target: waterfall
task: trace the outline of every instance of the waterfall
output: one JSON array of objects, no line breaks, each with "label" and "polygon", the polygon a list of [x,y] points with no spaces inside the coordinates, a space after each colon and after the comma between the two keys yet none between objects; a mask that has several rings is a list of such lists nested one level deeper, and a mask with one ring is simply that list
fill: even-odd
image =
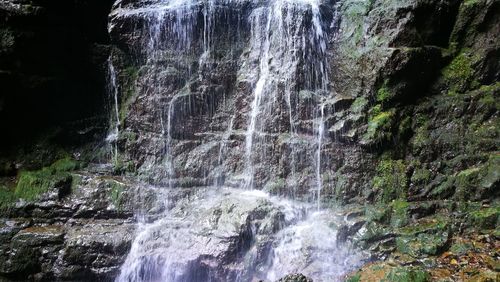
[{"label": "waterfall", "polygon": [[[298,91],[293,88],[301,73],[305,77],[304,88],[322,94],[328,90],[328,79],[326,47],[326,41],[318,0],[301,1],[292,1],[274,0],[269,5],[254,10],[251,16],[251,52],[252,56],[258,59],[258,78],[254,87],[252,100],[245,140],[245,159],[246,163],[245,180],[245,186],[250,189],[254,188],[255,163],[261,143],[266,142],[266,135],[269,129],[269,123],[279,97],[280,84],[284,84],[284,95],[288,110],[289,132],[291,139],[297,138],[298,134],[296,129],[297,115],[292,102],[292,96],[298,96]],[[291,166],[292,178],[295,171],[295,163],[296,153],[292,142]],[[305,16],[308,9],[311,14],[311,26],[305,27]],[[316,131],[323,138],[323,121],[321,120]],[[316,164],[318,172],[321,165],[319,157]],[[319,182],[317,189],[321,189],[321,183]]]},{"label": "waterfall", "polygon": [[118,100],[119,90],[117,80],[117,74],[114,66],[110,57],[107,62],[108,72],[108,92],[111,97],[113,110],[111,112],[113,113],[110,118],[110,131],[106,137],[106,141],[111,145],[112,149],[112,159],[114,164],[116,165],[118,161],[118,147],[117,142],[119,135],[120,121],[119,104]]},{"label": "waterfall", "polygon": [[[136,238],[116,281],[238,281],[275,280],[293,272],[301,272],[318,281],[336,281],[359,263],[360,257],[348,247],[337,245],[335,226],[345,220],[330,211],[321,210],[323,187],[323,167],[322,152],[328,140],[325,131],[328,114],[327,95],[331,95],[328,75],[327,30],[320,8],[320,0],[273,0],[269,1],[245,0],[157,0],[134,12],[145,20],[139,33],[142,40],[138,52],[145,62],[141,94],[143,100],[150,99],[153,105],[155,122],[148,124],[147,131],[161,146],[161,154],[146,154],[144,168],[159,168],[154,175],[160,179],[158,187],[146,186],[155,191],[157,204],[140,220]],[[196,109],[196,102],[208,103],[204,95],[221,88],[211,87],[219,82],[211,79],[212,72],[228,70],[222,67],[229,57],[236,61],[236,85],[249,85],[232,91],[229,95],[245,95],[242,101],[232,101],[232,105],[240,103],[243,107],[226,111],[218,116],[223,122],[215,123],[208,114],[196,116],[197,120],[207,119],[206,124],[215,124],[215,133],[191,132],[187,119],[203,110]],[[287,183],[288,197],[278,197],[259,190],[264,181],[272,179],[274,172],[267,162],[274,157],[274,142],[284,135],[288,136],[290,153],[283,166],[283,178],[307,177],[307,193],[312,193],[313,201],[302,202],[295,198],[301,185],[294,181]],[[197,161],[213,179],[208,187],[181,189],[182,165],[188,166]],[[219,34],[232,28],[228,15],[235,13],[243,21],[242,39],[234,38],[234,34]],[[221,37],[229,45],[247,44],[243,51],[221,52]],[[231,177],[244,182],[237,189],[228,187],[226,179]],[[308,105],[300,105],[300,92],[312,93]],[[193,154],[178,156],[178,151],[191,146],[196,147]],[[171,80],[170,69],[175,69],[175,79]],[[179,136],[185,133],[192,134],[190,139]],[[184,164],[179,158],[189,159]],[[194,154],[204,155],[199,159]],[[231,5],[242,5],[232,9]]]},{"label": "waterfall", "polygon": [[319,119],[317,127],[317,138],[316,161],[315,165],[316,175],[316,182],[317,204],[317,208],[319,212],[321,205],[321,192],[323,184],[321,169],[321,164],[322,166],[321,159],[322,147],[324,135],[324,104],[322,103],[319,107]]},{"label": "waterfall", "polygon": [[[263,40],[259,47],[261,55],[259,71],[259,78],[255,86],[253,95],[254,97],[251,107],[251,111],[250,115],[248,128],[246,133],[245,146],[245,153],[247,165],[246,180],[246,188],[253,189],[253,181],[254,173],[252,156],[253,154],[253,144],[257,123],[265,88],[270,73],[269,56],[269,50],[271,46],[270,41],[270,31],[271,21],[273,18],[274,9],[270,9],[266,15],[260,10],[252,17],[252,41],[258,42]],[[260,22],[263,15],[265,15],[265,33],[261,34]]]},{"label": "waterfall", "polygon": [[218,170],[217,174],[215,178],[215,186],[217,187],[221,187],[224,183],[224,170],[223,163],[225,155],[227,148],[227,144],[231,135],[233,128],[235,118],[234,114],[229,121],[228,127],[222,136],[220,141],[219,148],[218,158],[217,162],[218,166]]}]

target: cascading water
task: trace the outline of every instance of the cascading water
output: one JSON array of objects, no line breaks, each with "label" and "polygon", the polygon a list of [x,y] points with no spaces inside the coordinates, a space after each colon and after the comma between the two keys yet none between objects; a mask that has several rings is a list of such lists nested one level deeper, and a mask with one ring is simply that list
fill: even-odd
[{"label": "cascading water", "polygon": [[224,183],[223,163],[224,159],[227,149],[227,144],[231,135],[233,128],[235,116],[233,115],[230,120],[226,131],[223,135],[221,139],[219,147],[218,162],[218,170],[217,175],[215,179],[215,186],[217,187],[221,187]]},{"label": "cascading water", "polygon": [[[145,18],[141,35],[143,37],[141,55],[146,60],[143,97],[150,97],[157,105],[156,114],[159,139],[162,146],[160,159],[146,160],[144,167],[160,167],[162,184],[168,188],[150,187],[157,190],[157,208],[151,210],[139,223],[138,234],[116,281],[234,281],[275,280],[289,273],[301,272],[318,281],[335,281],[358,263],[360,258],[347,247],[336,245],[336,230],[331,227],[343,220],[329,211],[321,210],[322,180],[322,151],[325,139],[326,98],[329,88],[326,33],[320,7],[320,0],[208,0],[204,1],[160,0],[148,2],[136,12]],[[200,148],[217,148],[205,159],[208,169],[213,164],[211,187],[191,188],[182,196],[169,197],[170,193],[184,193],[178,186],[179,166],[175,146],[193,146],[188,142],[181,142],[177,136],[185,131],[182,118],[199,110],[194,106],[204,95],[193,95],[193,90],[202,89],[200,93],[211,93],[211,74],[226,58],[220,53],[219,38],[230,38],[231,44],[248,44],[247,48],[238,55],[237,83],[250,86],[245,111],[224,115],[232,118],[215,134],[198,143]],[[313,185],[308,186],[316,201],[309,203],[300,202],[295,199],[282,199],[257,190],[272,171],[262,167],[271,156],[268,147],[286,133],[289,138],[290,155],[285,162],[291,179],[296,179],[299,170],[312,172],[305,176]],[[230,13],[241,13],[244,28],[248,28],[247,38],[237,42],[232,36],[241,32],[224,35],[217,34],[228,29]],[[226,164],[226,160],[241,173],[245,182],[237,189],[225,187],[227,176],[234,176]],[[299,97],[302,92],[312,93],[311,110],[299,110]],[[299,187],[297,180],[286,185],[292,191],[285,194],[294,197]],[[307,168],[299,168],[300,160],[306,158]],[[312,124],[313,130],[304,129],[304,124]],[[228,10],[233,5],[241,5],[239,9]],[[239,156],[241,163],[234,162],[234,155]],[[286,121],[284,126],[277,122],[281,118]],[[234,56],[232,48],[225,57]],[[175,73],[175,79],[166,79]]]},{"label": "cascading water", "polygon": [[323,142],[325,126],[324,121],[324,109],[325,105],[322,103],[319,107],[319,115],[317,129],[317,138],[316,161],[315,165],[316,175],[316,182],[317,204],[317,209],[320,210],[321,206],[321,192],[323,187],[323,183],[321,169],[322,162],[321,161],[322,146]]},{"label": "cascading water", "polygon": [[[273,112],[277,107],[277,102],[283,94],[288,109],[289,133],[291,140],[297,140],[301,132],[297,131],[298,113],[295,105],[299,90],[296,82],[303,75],[302,90],[308,90],[320,95],[325,93],[328,88],[328,79],[326,45],[326,40],[319,8],[319,1],[315,0],[305,1],[277,1],[270,1],[269,5],[254,10],[250,17],[251,25],[251,57],[258,58],[258,78],[254,86],[253,95],[246,133],[245,144],[245,152],[246,168],[245,172],[246,188],[254,188],[255,166],[255,161],[263,151],[258,149],[262,144],[267,142],[266,135],[272,132],[272,121]],[[290,156],[291,178],[294,179],[296,152],[294,142],[290,142],[291,152]],[[318,141],[322,138],[324,133],[322,117],[317,126]],[[316,171],[320,173],[321,159],[316,157]],[[318,193],[321,188],[321,182],[317,181],[316,189]],[[310,14],[310,24],[306,25],[308,10]],[[292,183],[293,191],[296,184]]]},{"label": "cascading water", "polygon": [[117,142],[119,133],[120,123],[119,105],[118,98],[119,92],[117,80],[117,74],[114,66],[110,57],[107,62],[108,70],[108,92],[111,97],[113,110],[111,112],[113,113],[110,118],[111,129],[106,138],[106,141],[111,145],[112,149],[112,155],[113,163],[116,164],[118,156],[118,147]]}]

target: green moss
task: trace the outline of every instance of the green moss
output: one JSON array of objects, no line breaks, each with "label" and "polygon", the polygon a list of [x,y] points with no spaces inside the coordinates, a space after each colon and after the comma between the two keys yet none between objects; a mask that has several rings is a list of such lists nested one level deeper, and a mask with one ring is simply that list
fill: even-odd
[{"label": "green moss", "polygon": [[78,169],[80,165],[79,162],[76,161],[68,157],[63,158],[53,163],[49,168],[57,172],[72,171]]},{"label": "green moss", "polygon": [[368,221],[372,221],[384,224],[384,223],[388,223],[391,217],[392,210],[390,206],[384,205],[369,205],[365,207],[365,212],[367,220]]},{"label": "green moss", "polygon": [[50,189],[58,185],[63,185],[66,183],[71,182],[71,175],[66,172],[57,172],[46,168],[39,171],[25,171],[21,172],[19,177],[15,191],[15,197],[23,199],[29,201],[35,200],[42,194],[46,192]]},{"label": "green moss", "polygon": [[415,236],[405,237],[398,237],[396,240],[396,245],[399,252],[409,255],[416,258],[423,256],[430,255],[437,255],[443,251],[449,240],[449,233],[445,231],[446,232],[433,233],[421,233]]},{"label": "green moss", "polygon": [[495,97],[499,95],[500,91],[500,82],[497,82],[497,83],[489,85],[483,85],[478,89],[477,93],[481,96],[479,100],[479,105],[483,107],[485,107],[497,109],[499,108],[500,101],[498,101]]},{"label": "green moss", "polygon": [[69,172],[78,168],[79,167],[79,163],[67,157],[54,162],[51,166],[34,171],[20,171],[14,193],[15,197],[29,201],[36,200],[40,195],[57,186],[67,185],[71,185],[72,177]]},{"label": "green moss", "polygon": [[377,167],[376,171],[376,175],[373,180],[372,183],[374,187],[378,192],[378,199],[380,202],[387,203],[395,199],[406,199],[407,189],[407,185],[406,166],[402,160],[396,160],[386,159],[380,161]]},{"label": "green moss", "polygon": [[406,226],[409,222],[409,214],[408,210],[409,206],[408,202],[399,200],[396,200],[391,203],[392,210],[391,221],[391,226],[395,227],[399,227]]},{"label": "green moss", "polygon": [[493,95],[494,94],[485,94],[479,101],[479,103],[484,106],[491,107],[496,106],[497,101]]},{"label": "green moss", "polygon": [[361,113],[365,108],[368,103],[368,101],[366,98],[362,97],[358,97],[353,103],[350,108],[350,112],[351,111],[354,113]]},{"label": "green moss", "polygon": [[384,141],[390,139],[392,136],[391,128],[394,121],[395,112],[393,109],[386,111],[381,111],[381,105],[376,105],[373,109],[372,107],[370,118],[369,116],[367,131],[362,138],[364,143],[375,143]]},{"label": "green moss", "polygon": [[402,236],[406,236],[413,237],[421,233],[440,233],[447,231],[449,227],[449,223],[448,219],[441,216],[435,216],[433,217],[425,218],[418,221],[412,224],[398,229],[397,233]]},{"label": "green moss", "polygon": [[366,230],[362,235],[359,242],[358,240],[356,243],[358,247],[362,248],[366,248],[370,246],[372,242],[374,242],[380,239],[385,237],[386,235],[391,233],[391,229],[386,226],[383,225],[372,221],[373,222],[368,222],[365,226]]},{"label": "green moss", "polygon": [[380,281],[389,282],[425,282],[430,281],[430,275],[425,271],[420,269],[408,267],[395,267]]},{"label": "green moss", "polygon": [[468,200],[473,197],[476,191],[477,183],[478,175],[479,177],[480,168],[474,167],[462,171],[458,173],[455,179],[455,183],[454,184],[456,188],[455,197],[460,200]]},{"label": "green moss", "polygon": [[125,190],[124,186],[120,183],[115,181],[111,183],[110,196],[110,198],[114,206],[118,209],[121,210],[124,203],[124,196],[123,194]]},{"label": "green moss", "polygon": [[499,225],[500,217],[500,207],[492,207],[490,208],[486,208],[471,212],[469,217],[469,221],[472,227],[483,229],[493,229]]},{"label": "green moss", "polygon": [[429,145],[431,141],[429,128],[431,123],[429,117],[423,114],[417,114],[413,121],[414,134],[410,142],[417,155],[420,151],[420,150]]},{"label": "green moss", "polygon": [[3,210],[11,206],[17,199],[15,195],[13,190],[6,186],[2,185],[0,187],[0,210]]},{"label": "green moss", "polygon": [[377,102],[384,104],[388,102],[389,100],[393,98],[393,94],[391,90],[389,89],[388,85],[388,81],[386,80],[382,86],[378,89],[376,97]]},{"label": "green moss", "polygon": [[443,69],[442,73],[443,77],[448,85],[450,91],[455,92],[459,92],[461,93],[470,88],[474,88],[478,86],[478,82],[474,78],[474,70],[472,67],[472,57],[469,55],[470,51],[464,50],[458,54],[448,66]]},{"label": "green moss", "polygon": [[431,174],[430,170],[422,168],[417,168],[414,172],[411,178],[411,182],[417,185],[423,185],[427,184],[430,180],[431,178]]},{"label": "green moss", "polygon": [[120,74],[120,78],[123,84],[123,88],[120,106],[120,122],[123,124],[128,112],[129,108],[133,101],[133,98],[137,95],[136,82],[138,77],[139,71],[138,67],[133,66],[129,66],[129,67],[123,70]]},{"label": "green moss", "polygon": [[359,273],[355,274],[354,275],[347,278],[346,281],[347,282],[360,282],[361,280],[361,274]]},{"label": "green moss", "polygon": [[[495,192],[491,190],[496,188],[500,181],[500,154],[494,153],[490,155],[488,160],[485,165],[482,169],[480,175],[480,186],[486,193],[491,192]],[[487,196],[489,195],[484,195]]]},{"label": "green moss", "polygon": [[474,250],[475,249],[473,245],[471,243],[463,242],[456,242],[458,243],[454,243],[450,248],[450,252],[451,252],[455,255],[463,255],[470,251]]},{"label": "green moss", "polygon": [[341,27],[344,31],[345,36],[340,40],[342,41],[341,48],[343,53],[350,58],[358,59],[366,53],[378,49],[373,48],[383,44],[385,38],[375,38],[375,36],[367,37],[364,36],[365,32],[365,24],[366,16],[372,8],[373,2],[372,0],[366,1],[350,0],[342,3],[340,12],[343,16],[343,19],[341,23]]},{"label": "green moss", "polygon": [[453,195],[455,191],[455,185],[454,187],[455,177],[453,176],[447,176],[446,179],[430,192],[429,197],[432,198],[437,198],[444,199],[449,197]]}]

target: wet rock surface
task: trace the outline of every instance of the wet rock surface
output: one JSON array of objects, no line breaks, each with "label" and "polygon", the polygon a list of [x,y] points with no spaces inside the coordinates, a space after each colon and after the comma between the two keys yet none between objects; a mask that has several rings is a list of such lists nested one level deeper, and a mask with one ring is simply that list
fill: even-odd
[{"label": "wet rock surface", "polygon": [[85,172],[79,172],[75,171],[72,176],[79,179],[78,184],[72,185],[72,193],[62,198],[50,196],[55,193],[49,190],[36,201],[18,200],[16,204],[6,209],[2,209],[2,219],[0,225],[1,234],[0,247],[2,251],[0,262],[0,273],[5,279],[56,280],[86,280],[90,279],[111,280],[115,277],[129,250],[136,226],[133,217],[133,207],[125,203],[125,195],[120,195],[120,200],[114,198],[112,190],[120,183],[124,186],[128,185],[122,183],[123,179],[119,178],[115,179]]},{"label": "wet rock surface", "polygon": [[[491,56],[497,57],[498,45],[487,38],[498,31],[493,15],[499,11],[496,3],[484,1],[470,3],[466,1],[346,1],[321,1],[319,8],[327,36],[328,73],[333,87],[325,98],[325,126],[327,133],[323,143],[321,171],[325,201],[334,200],[346,203],[369,201],[389,201],[399,198],[415,200],[427,198],[448,198],[461,192],[454,175],[471,168],[476,169],[495,157],[497,131],[493,129],[498,120],[496,102],[492,104],[497,91],[498,69]],[[123,120],[120,144],[124,159],[146,180],[157,183],[167,178],[177,185],[192,186],[212,184],[223,178],[227,185],[239,186],[246,181],[246,161],[241,155],[245,147],[253,86],[259,73],[252,65],[256,58],[249,48],[252,13],[260,8],[251,1],[217,2],[212,11],[200,4],[178,8],[154,2],[121,2],[116,4],[110,19],[110,28],[113,41],[120,48],[114,54],[122,87],[121,108]],[[318,102],[317,92],[311,90],[299,79],[302,71],[298,70],[291,75],[298,78],[290,82],[297,99],[290,124],[285,85],[277,95],[276,111],[265,117],[274,124],[263,126],[265,139],[255,143],[261,153],[253,156],[255,185],[277,194],[290,194],[310,199],[316,181],[309,169],[315,164],[316,131],[314,118],[311,113]],[[177,12],[186,18],[184,24],[165,29],[154,30]],[[166,43],[162,41],[174,28],[192,41]],[[472,200],[490,198],[496,179],[485,190],[479,189]],[[215,33],[202,25],[203,12],[213,18]],[[209,50],[200,38],[207,32],[212,36]],[[398,179],[386,179],[391,169],[399,173]],[[172,57],[178,46],[185,46],[185,53]],[[176,163],[167,171],[156,163]],[[293,163],[287,160],[287,156],[295,156]],[[130,61],[131,56],[144,59]],[[170,153],[165,154],[166,142]]]},{"label": "wet rock surface", "polygon": [[278,282],[312,282],[312,279],[309,278],[301,274],[290,274],[278,280]]},{"label": "wet rock surface", "polygon": [[[192,195],[179,201],[174,207],[153,221],[141,223],[130,253],[121,270],[118,281],[127,281],[157,280],[166,281],[249,281],[258,280],[273,281],[289,273],[300,270],[322,281],[340,278],[347,268],[338,262],[343,261],[346,265],[359,263],[360,257],[354,252],[350,253],[349,248],[337,246],[335,242],[335,228],[330,226],[344,221],[333,214],[311,214],[311,206],[270,196],[260,191],[244,191],[226,188],[218,189],[203,189]],[[300,275],[290,275],[285,281],[311,281]],[[303,248],[296,244],[307,244]]]},{"label": "wet rock surface", "polygon": [[[461,279],[465,281],[477,281],[474,279],[491,279],[495,280],[498,275],[498,267],[492,262],[498,260],[498,229],[500,217],[500,211],[497,207],[472,203],[457,205],[451,201],[433,202],[393,203],[391,207],[369,207],[351,222],[360,222],[364,223],[356,233],[339,233],[359,247],[370,250],[376,263],[366,265],[358,271],[347,276],[347,281],[377,281],[383,279],[390,281],[457,281]],[[491,224],[485,224],[472,223],[471,218],[481,218],[485,220],[491,220]],[[417,212],[426,209],[431,209],[433,213],[422,215]],[[339,230],[349,230],[348,226]]]},{"label": "wet rock surface", "polygon": [[[318,229],[332,239],[319,249],[330,252],[335,248],[329,243],[352,244],[371,253],[366,259],[378,261],[345,278],[352,281],[498,280],[499,200],[498,112],[499,78],[499,2],[486,0],[395,0],[387,1],[320,1],[319,9],[325,36],[329,83],[328,92],[308,86],[307,70],[296,68],[290,53],[275,46],[301,51],[295,40],[310,40],[303,33],[313,27],[313,13],[307,3],[281,7],[290,17],[286,27],[298,34],[283,41],[268,35],[273,57],[267,59],[272,82],[268,84],[277,99],[267,108],[253,147],[251,184],[272,194],[316,201],[318,178],[322,184],[322,205],[347,204],[346,221],[332,229]],[[222,281],[244,267],[246,254],[254,259],[270,256],[269,247],[278,236],[293,243],[296,226],[285,227],[282,210],[267,201],[248,201],[228,196],[227,205],[221,201],[210,207],[190,204],[199,188],[225,185],[240,188],[248,181],[245,151],[254,89],[260,75],[263,40],[256,40],[256,30],[265,34],[265,9],[270,4],[256,1],[192,1],[193,5],[179,10],[160,1],[116,1],[109,19],[110,42],[95,38],[87,42],[113,44],[111,61],[116,67],[119,93],[117,123],[115,170],[98,173],[88,167],[82,171],[30,175],[38,179],[47,176],[49,187],[37,198],[19,201],[3,210],[0,231],[0,273],[8,279],[77,280],[115,278],[141,228],[136,229],[134,215],[145,215],[144,227],[154,229],[151,249],[170,250],[172,241],[184,247],[179,269],[195,268],[190,280],[211,276]],[[59,56],[55,62],[39,61],[43,54],[53,54],[61,50],[61,38],[50,32],[40,51],[18,49],[22,42],[33,42],[32,32],[18,28],[22,22],[38,23],[52,6],[40,1],[2,1],[0,8],[6,26],[0,27],[0,58],[3,63],[0,78],[11,90],[20,84],[34,86],[22,93],[52,93],[61,71],[31,70],[31,66],[56,65],[77,55]],[[55,152],[42,145],[31,151],[44,162],[25,161],[25,151],[13,160],[1,155],[0,162],[1,190],[11,197],[11,184],[20,182],[23,170],[37,169],[53,161]],[[15,100],[17,107],[10,107],[14,95],[0,96],[0,115],[3,121],[33,109]],[[316,169],[319,104],[323,104],[324,136],[320,152],[319,178]],[[287,268],[285,258],[276,267],[272,281],[301,270]],[[95,46],[88,49],[102,66],[110,48]],[[305,253],[289,251],[280,254],[302,264]],[[95,122],[89,121],[79,132],[86,136],[95,135]],[[44,108],[58,114],[47,95],[41,95]],[[150,265],[162,266],[170,264],[160,253]],[[189,229],[176,242],[168,231]],[[136,179],[174,189],[156,189],[148,184],[134,185]],[[30,133],[27,127],[14,122],[4,128],[18,128]],[[75,153],[85,152],[98,153],[94,148],[77,148]],[[250,247],[249,240],[258,238],[263,243]],[[303,268],[313,273],[322,263]],[[308,279],[299,275],[290,275],[291,281]],[[254,273],[263,272],[260,265],[252,265]],[[65,115],[75,107],[62,106]],[[67,7],[57,0],[53,6]],[[162,221],[161,217],[168,211],[172,212]],[[189,275],[167,271],[169,275]]]}]

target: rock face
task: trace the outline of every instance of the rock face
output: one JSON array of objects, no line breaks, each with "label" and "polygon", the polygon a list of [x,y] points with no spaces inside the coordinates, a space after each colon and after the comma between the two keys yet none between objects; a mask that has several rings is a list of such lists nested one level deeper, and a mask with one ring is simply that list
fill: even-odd
[{"label": "rock face", "polygon": [[[350,1],[346,0],[283,4],[278,0],[265,5],[252,1],[222,1],[194,2],[184,5],[161,1],[117,1],[110,18],[110,31],[113,41],[119,49],[114,52],[121,82],[121,135],[118,142],[124,161],[143,178],[154,183],[168,182],[173,185],[194,186],[218,183],[237,186],[250,185],[276,193],[314,198],[320,188],[324,201],[356,202],[450,198],[480,200],[496,195],[493,188],[498,186],[498,176],[494,176],[467,196],[461,194],[464,189],[456,178],[470,169],[477,170],[470,177],[486,175],[489,167],[496,166],[497,131],[494,127],[498,122],[496,99],[498,88],[498,43],[490,40],[497,33],[497,1]],[[271,24],[296,33],[295,37],[289,37],[279,29],[271,35],[266,33],[265,19]],[[323,52],[318,43],[324,47],[325,62],[313,58],[295,59],[308,52]],[[324,37],[308,38],[302,31],[315,28],[316,19]],[[259,82],[263,85],[262,97],[256,96]],[[318,80],[327,82],[327,88],[314,83]],[[325,63],[324,73],[314,67]],[[307,42],[305,47],[298,47],[300,40]],[[295,50],[289,53],[278,46]]]},{"label": "rock face", "polygon": [[49,191],[43,195],[34,203],[20,201],[14,206],[5,211],[2,207],[2,219],[0,223],[1,241],[0,273],[3,277],[11,279],[58,280],[86,280],[90,279],[109,280],[115,277],[129,250],[133,237],[135,226],[132,217],[133,206],[127,205],[125,193],[116,199],[116,189],[125,189],[126,185],[119,179],[103,178],[97,175],[81,174],[74,174],[81,180],[72,186],[73,192],[71,196],[58,199],[50,195],[57,195],[57,191]]},{"label": "rock face", "polygon": [[[27,149],[18,154],[27,154],[33,145],[42,142],[41,150],[53,146],[82,144],[89,141],[106,128],[107,118],[103,104],[106,104],[106,85],[104,64],[109,54],[109,37],[106,29],[107,19],[113,0],[94,1],[58,0],[53,1],[37,0],[30,1],[20,0],[5,0],[0,2],[0,82],[2,89],[0,96],[0,130],[2,134],[0,158],[15,158],[19,148],[26,144]],[[1,168],[0,175],[8,174]]]},{"label": "rock face", "polygon": [[[292,190],[310,197],[308,189],[317,183],[316,175],[310,171],[320,161],[317,155],[321,104],[329,108],[345,104],[344,100],[330,100],[325,92],[329,87],[329,69],[326,65],[328,36],[335,34],[333,3],[305,2],[272,1],[268,3],[253,1],[231,1],[195,2],[177,6],[171,2],[117,2],[111,15],[110,32],[114,42],[122,52],[115,52],[116,64],[124,64],[122,73],[132,68],[138,76],[132,84],[122,85],[122,92],[130,96],[121,96],[123,120],[121,146],[130,157],[123,161],[131,161],[141,176],[155,183],[169,181],[177,185],[205,185],[219,182],[237,186],[268,187],[290,195]],[[326,170],[326,166],[320,163],[317,168],[321,171]],[[131,66],[127,62],[132,57],[136,58]],[[280,27],[272,33],[271,25]],[[134,138],[126,138],[133,133]]]}]

